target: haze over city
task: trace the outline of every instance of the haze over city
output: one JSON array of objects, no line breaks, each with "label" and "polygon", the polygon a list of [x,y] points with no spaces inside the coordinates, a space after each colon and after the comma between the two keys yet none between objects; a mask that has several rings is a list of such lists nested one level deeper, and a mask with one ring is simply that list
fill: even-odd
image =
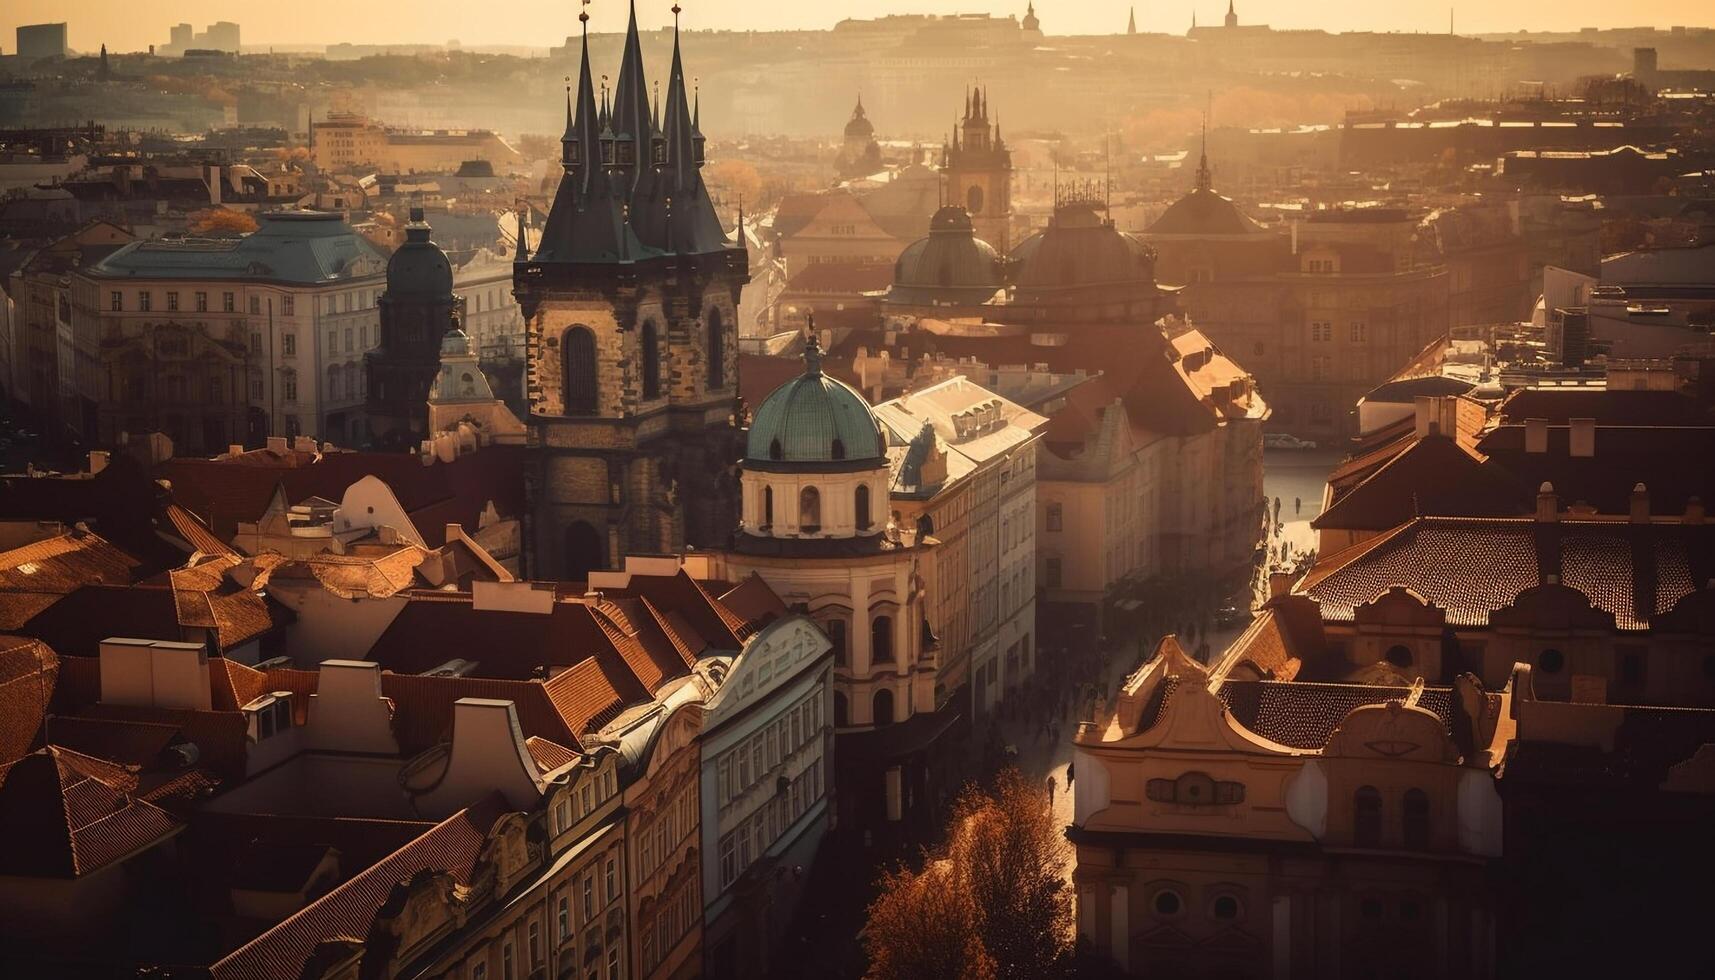
[{"label": "haze over city", "polygon": [[972,10],[961,0],[762,2],[577,1],[234,4],[10,0],[0,12],[0,976],[81,980],[1431,980],[1704,975],[1715,848],[1715,10],[1705,2],[1209,3],[1181,7],[1045,0]]},{"label": "haze over city", "polygon": [[[248,45],[320,45],[336,38],[319,36],[323,25],[336,26],[337,40],[364,43],[442,43],[455,38],[466,46],[545,46],[572,32],[579,5],[573,0],[520,0],[492,6],[453,0],[421,0],[408,4],[351,4],[333,0],[306,0],[298,4],[247,9],[242,17]],[[1431,0],[1405,0],[1383,4],[1345,0],[1309,4],[1277,0],[1242,3],[1243,21],[1287,30],[1442,32],[1448,29],[1450,10],[1460,33],[1495,33],[1527,29],[1613,28],[1643,24],[1709,26],[1715,23],[1709,5],[1698,0],[1647,0],[1623,5],[1597,0],[1515,0],[1459,6]],[[7,35],[19,24],[65,20],[74,24],[69,41],[76,50],[93,50],[104,42],[114,51],[140,50],[165,40],[167,25],[181,21],[208,23],[234,16],[230,4],[207,0],[11,0],[0,13],[0,31]],[[820,30],[846,17],[869,18],[902,13],[1022,15],[1024,9],[980,0],[837,0],[809,4],[794,0],[697,0],[685,5],[681,23],[689,30]],[[1189,27],[1194,11],[1203,25],[1218,24],[1226,6],[1219,1],[1132,4],[1113,0],[1051,0],[1037,10],[1053,34],[1119,33],[1133,10],[1141,31],[1181,34]],[[595,0],[589,6],[594,31],[623,30],[626,0]],[[640,26],[649,29],[672,24],[671,3],[640,3],[637,12]]]}]

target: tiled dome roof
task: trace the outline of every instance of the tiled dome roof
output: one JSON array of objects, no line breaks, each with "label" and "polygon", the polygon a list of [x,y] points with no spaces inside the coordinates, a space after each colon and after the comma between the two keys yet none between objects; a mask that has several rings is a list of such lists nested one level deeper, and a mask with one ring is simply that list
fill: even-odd
[{"label": "tiled dome roof", "polygon": [[855,389],[820,372],[820,350],[812,334],[805,352],[806,372],[774,390],[756,410],[747,440],[746,463],[765,467],[782,464],[857,461],[882,461],[885,455],[884,435],[866,400]]}]

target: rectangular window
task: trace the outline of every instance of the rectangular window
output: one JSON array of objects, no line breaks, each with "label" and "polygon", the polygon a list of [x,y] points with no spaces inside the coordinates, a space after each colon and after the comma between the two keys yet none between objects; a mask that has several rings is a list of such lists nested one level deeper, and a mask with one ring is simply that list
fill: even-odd
[{"label": "rectangular window", "polygon": [[515,980],[516,974],[514,959],[514,946],[509,940],[503,945],[502,958],[504,980]]},{"label": "rectangular window", "polygon": [[249,310],[252,315],[260,315],[261,311],[261,297],[254,295],[249,298]]},{"label": "rectangular window", "polygon": [[235,293],[228,291],[223,293],[223,311],[229,313],[235,312],[236,308]]},{"label": "rectangular window", "polygon": [[354,349],[354,329],[348,326],[345,330],[345,351],[350,354]]},{"label": "rectangular window", "polygon": [[1060,588],[1062,578],[1062,563],[1060,558],[1046,558],[1044,575],[1047,588]]},{"label": "rectangular window", "polygon": [[1357,343],[1361,343],[1367,340],[1367,325],[1361,321],[1352,321],[1350,324],[1350,341]]},{"label": "rectangular window", "polygon": [[719,847],[720,857],[721,886],[723,890],[729,886],[736,877],[737,873],[735,833],[729,833],[721,838]]},{"label": "rectangular window", "polygon": [[607,980],[620,980],[620,957],[618,945],[611,945],[608,950],[607,957]]},{"label": "rectangular window", "polygon": [[1048,531],[1057,532],[1063,530],[1063,509],[1061,504],[1057,503],[1047,504],[1046,515],[1046,527]]},{"label": "rectangular window", "polygon": [[295,314],[295,296],[288,294],[281,297],[281,309],[282,315],[291,316]]},{"label": "rectangular window", "polygon": [[582,883],[583,919],[587,922],[595,916],[594,894],[594,871],[587,871],[583,877]]},{"label": "rectangular window", "polygon": [[604,888],[606,902],[611,903],[617,898],[616,875],[617,864],[615,859],[609,857],[605,863],[605,879]]},{"label": "rectangular window", "polygon": [[571,931],[569,905],[569,898],[563,895],[558,900],[557,912],[558,934],[559,941],[563,943],[570,939]]},{"label": "rectangular window", "polygon": [[1312,380],[1317,381],[1327,380],[1330,370],[1330,358],[1319,355],[1311,358],[1311,370]]},{"label": "rectangular window", "polygon": [[143,312],[151,312],[151,296],[149,292],[145,291],[139,291],[139,310]]},{"label": "rectangular window", "polygon": [[532,967],[539,966],[542,960],[539,923],[532,921],[528,924],[527,937],[527,946]]},{"label": "rectangular window", "polygon": [[330,354],[338,353],[337,331],[333,330],[329,330],[327,336],[327,344],[326,351]]},{"label": "rectangular window", "polygon": [[487,964],[484,962],[478,962],[472,966],[470,976],[472,980],[487,980],[488,975]]},{"label": "rectangular window", "polygon": [[177,311],[179,308],[179,295],[177,291],[168,291],[166,294],[168,311]]},{"label": "rectangular window", "polygon": [[113,311],[123,311],[123,297],[121,291],[115,290],[110,293],[110,309]]},{"label": "rectangular window", "polygon": [[196,312],[207,312],[208,308],[208,294],[203,291],[197,291],[195,294]]},{"label": "rectangular window", "polygon": [[295,356],[295,334],[289,333],[284,333],[281,338],[282,350],[282,355],[289,357]]},{"label": "rectangular window", "polygon": [[724,806],[731,800],[730,775],[730,756],[724,756],[717,762],[717,799],[719,805]]},{"label": "rectangular window", "polygon": [[1332,321],[1311,321],[1311,341],[1316,342],[1332,341]]},{"label": "rectangular window", "polygon": [[296,375],[288,373],[282,378],[283,398],[289,402],[293,402],[297,400],[297,382]]}]

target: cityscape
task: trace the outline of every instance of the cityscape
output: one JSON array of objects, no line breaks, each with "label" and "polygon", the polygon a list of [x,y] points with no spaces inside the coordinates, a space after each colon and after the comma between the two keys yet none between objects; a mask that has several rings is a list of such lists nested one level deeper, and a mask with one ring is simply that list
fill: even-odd
[{"label": "cityscape", "polygon": [[961,11],[947,4],[581,3],[270,8],[58,0],[0,13],[0,975],[179,980],[1424,980],[1701,974],[1715,849],[1715,307],[1715,9],[1667,0],[1614,9],[1505,0],[1482,10],[1043,0]]}]

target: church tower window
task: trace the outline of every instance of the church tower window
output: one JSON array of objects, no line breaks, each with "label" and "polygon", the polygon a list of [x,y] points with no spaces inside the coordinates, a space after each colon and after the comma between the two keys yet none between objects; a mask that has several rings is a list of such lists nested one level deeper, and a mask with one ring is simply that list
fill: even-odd
[{"label": "church tower window", "polygon": [[640,334],[643,398],[654,399],[660,397],[660,360],[657,329],[654,321],[645,321]]},{"label": "church tower window", "polygon": [[819,531],[821,523],[820,514],[820,494],[816,487],[804,487],[800,494],[800,509],[799,522],[801,531],[807,533],[815,533]]},{"label": "church tower window", "polygon": [[595,336],[586,328],[578,325],[567,332],[564,344],[564,385],[566,414],[593,414],[597,407]]},{"label": "church tower window", "polygon": [[724,327],[720,309],[710,309],[707,318],[707,354],[708,360],[707,387],[711,392],[726,387],[725,374]]},{"label": "church tower window", "polygon": [[867,485],[859,485],[855,491],[855,504],[856,526],[859,531],[867,530],[872,526],[870,491]]}]

